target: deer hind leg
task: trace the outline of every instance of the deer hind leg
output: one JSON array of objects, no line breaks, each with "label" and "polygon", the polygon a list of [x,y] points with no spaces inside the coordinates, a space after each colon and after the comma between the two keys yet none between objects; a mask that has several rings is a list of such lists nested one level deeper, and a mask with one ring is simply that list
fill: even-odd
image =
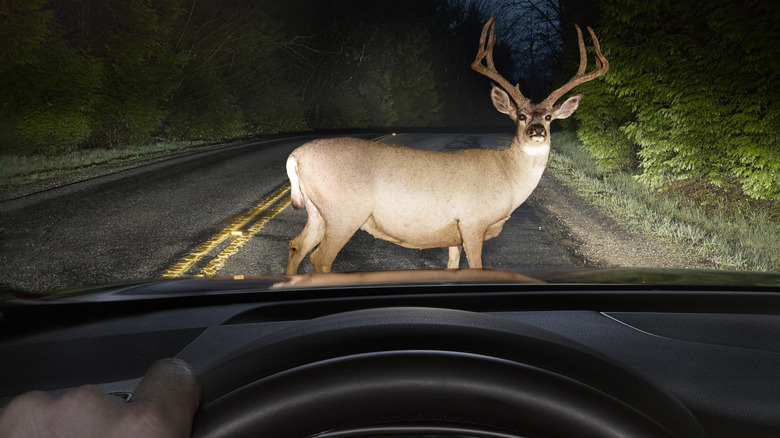
[{"label": "deer hind leg", "polygon": [[316,273],[326,273],[331,271],[332,264],[339,252],[359,228],[359,225],[353,228],[331,227],[326,229],[321,242],[317,249],[311,254],[310,259]]},{"label": "deer hind leg", "polygon": [[447,269],[458,269],[460,265],[460,259],[462,246],[454,246],[449,248],[448,262]]},{"label": "deer hind leg", "polygon": [[325,225],[323,218],[317,210],[312,206],[307,206],[308,216],[308,220],[302,232],[296,237],[289,242],[289,253],[288,264],[286,270],[287,275],[297,274],[301,262],[306,255],[318,244],[323,240]]}]

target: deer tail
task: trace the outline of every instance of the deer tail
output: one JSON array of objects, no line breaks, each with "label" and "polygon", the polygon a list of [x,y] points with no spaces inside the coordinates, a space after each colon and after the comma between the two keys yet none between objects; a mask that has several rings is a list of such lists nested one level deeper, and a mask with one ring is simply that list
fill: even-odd
[{"label": "deer tail", "polygon": [[300,182],[297,171],[297,159],[292,155],[290,155],[286,163],[286,167],[291,186],[291,197],[293,209],[300,210],[305,208],[304,195],[301,189]]}]

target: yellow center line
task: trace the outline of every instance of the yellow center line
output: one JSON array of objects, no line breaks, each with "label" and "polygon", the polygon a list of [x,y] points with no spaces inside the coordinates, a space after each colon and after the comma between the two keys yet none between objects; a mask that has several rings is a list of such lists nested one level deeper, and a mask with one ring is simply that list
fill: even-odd
[{"label": "yellow center line", "polygon": [[[199,272],[198,276],[214,276],[217,270],[221,269],[229,257],[237,253],[239,249],[264,227],[267,222],[287,207],[291,202],[289,196],[281,202],[273,209],[265,214],[253,225],[245,231],[241,231],[242,227],[253,220],[261,213],[281,199],[290,189],[290,185],[286,184],[252,209],[238,218],[227,227],[182,259],[163,274],[161,278],[176,278],[184,275],[197,263],[218,247],[224,241],[231,236],[235,239]],[[378,137],[372,140],[378,142],[397,135],[396,132]]]},{"label": "yellow center line", "polygon": [[162,278],[174,278],[182,276],[195,264],[226,239],[231,236],[236,236],[245,234],[239,230],[249,222],[284,196],[290,189],[290,185],[287,184],[282,187],[249,211],[238,218],[226,228],[186,256],[162,275]]},{"label": "yellow center line", "polygon": [[385,135],[372,139],[371,140],[371,141],[376,142],[380,142],[388,138],[393,137],[399,135],[395,132],[390,134]]},{"label": "yellow center line", "polygon": [[265,214],[254,224],[245,231],[242,235],[238,237],[226,248],[206,265],[200,272],[201,275],[209,277],[215,275],[217,270],[221,269],[229,257],[235,254],[256,234],[265,226],[267,222],[278,214],[291,204],[291,198],[286,196],[276,207]]}]

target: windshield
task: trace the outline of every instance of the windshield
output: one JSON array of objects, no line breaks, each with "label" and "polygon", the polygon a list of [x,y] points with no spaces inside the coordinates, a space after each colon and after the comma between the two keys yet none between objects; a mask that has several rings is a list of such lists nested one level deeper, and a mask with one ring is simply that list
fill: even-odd
[{"label": "windshield", "polygon": [[[345,1],[144,0],[132,1],[10,0],[0,4],[0,289],[36,293],[108,284],[188,277],[243,279],[269,275],[299,286],[309,281],[294,274],[401,271],[394,277],[373,276],[374,281],[446,281],[443,276],[416,276],[414,271],[477,268],[504,272],[490,281],[536,282],[546,274],[578,268],[654,268],[696,270],[780,271],[780,25],[776,0],[694,2],[690,1],[439,0]],[[333,277],[338,282],[362,281],[355,277]],[[473,273],[460,278],[484,281]]]}]

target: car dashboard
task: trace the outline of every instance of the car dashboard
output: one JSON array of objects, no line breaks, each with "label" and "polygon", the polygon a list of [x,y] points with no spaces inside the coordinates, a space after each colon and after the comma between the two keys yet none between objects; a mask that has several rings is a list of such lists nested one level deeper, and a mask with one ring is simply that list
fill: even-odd
[{"label": "car dashboard", "polygon": [[[203,382],[204,398],[192,436],[244,436],[260,430],[267,436],[454,436],[612,436],[618,430],[638,436],[780,437],[780,296],[775,288],[537,284],[451,283],[274,289],[254,289],[250,281],[236,294],[222,280],[198,282],[199,294],[181,294],[181,282],[172,281],[141,284],[120,287],[122,299],[51,299],[21,306],[19,299],[3,302],[0,330],[0,407],[22,392],[37,389],[56,395],[85,384],[93,384],[105,392],[128,398],[152,362],[173,356],[191,364]],[[158,292],[166,289],[175,291],[168,297]]]}]

